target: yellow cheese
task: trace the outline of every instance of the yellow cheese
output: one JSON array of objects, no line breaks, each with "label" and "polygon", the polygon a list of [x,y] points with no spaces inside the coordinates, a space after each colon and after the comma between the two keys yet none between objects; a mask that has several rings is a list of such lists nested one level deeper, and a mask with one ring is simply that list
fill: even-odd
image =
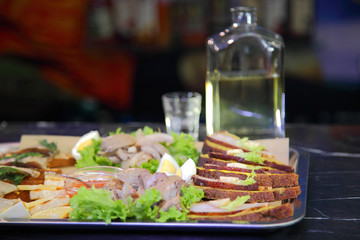
[{"label": "yellow cheese", "polygon": [[44,203],[54,198],[53,196],[48,196],[50,197],[46,197],[39,199],[38,200],[27,203],[25,203],[25,205],[28,209],[39,205]]},{"label": "yellow cheese", "polygon": [[57,186],[51,185],[17,185],[18,190],[30,190],[28,191],[35,190],[56,190],[57,188]]}]

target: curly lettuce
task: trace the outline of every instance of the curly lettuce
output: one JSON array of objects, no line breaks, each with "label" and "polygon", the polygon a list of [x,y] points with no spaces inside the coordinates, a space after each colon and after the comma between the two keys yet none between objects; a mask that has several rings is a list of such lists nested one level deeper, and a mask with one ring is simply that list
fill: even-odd
[{"label": "curly lettuce", "polygon": [[257,142],[249,140],[249,138],[247,137],[243,137],[245,138],[241,138],[237,143],[237,146],[248,150],[252,152],[260,152],[266,149],[266,147]]},{"label": "curly lettuce", "polygon": [[182,166],[186,160],[190,158],[194,160],[194,161],[196,165],[200,154],[196,148],[194,138],[189,134],[182,133],[178,134],[173,132],[170,134],[174,137],[174,142],[168,146],[166,146],[168,149],[171,155],[176,159],[179,164],[179,166]]},{"label": "curly lettuce", "polygon": [[2,166],[1,168],[0,166],[0,180],[7,180],[11,181],[12,184],[17,185],[21,183],[25,177],[29,176],[29,174],[11,167],[6,166]]},{"label": "curly lettuce", "polygon": [[238,153],[234,155],[242,158],[246,160],[247,161],[253,162],[255,163],[262,164],[264,163],[261,157],[261,154],[260,154],[256,152],[241,152],[243,153]]},{"label": "curly lettuce", "polygon": [[155,189],[146,189],[144,194],[141,195],[138,199],[134,200],[130,197],[125,201],[119,199],[115,200],[111,199],[111,192],[107,190],[94,188],[88,189],[84,187],[80,187],[77,194],[72,197],[69,203],[72,209],[69,215],[70,220],[104,221],[108,224],[115,220],[126,221],[131,221],[135,220],[140,221],[152,221],[156,222],[179,221],[183,221],[187,220],[188,209],[192,204],[201,200],[204,195],[203,191],[191,185],[190,187],[181,189],[182,193],[181,199],[182,211],[180,211],[173,206],[167,211],[159,210],[158,203],[162,200],[162,196],[161,192]]},{"label": "curly lettuce", "polygon": [[160,160],[158,159],[149,159],[151,160],[142,163],[140,167],[141,168],[143,168],[149,170],[151,174],[155,173],[159,165]]},{"label": "curly lettuce", "polygon": [[233,211],[237,209],[236,208],[242,205],[248,200],[250,199],[250,195],[246,195],[244,196],[240,196],[235,199],[236,200],[231,201],[228,205],[224,206],[220,207],[229,211]]},{"label": "curly lettuce", "polygon": [[107,157],[103,156],[97,154],[100,149],[101,139],[98,140],[92,139],[93,143],[82,150],[79,151],[81,158],[76,162],[75,166],[78,168],[88,167],[93,166],[112,166],[114,165]]}]

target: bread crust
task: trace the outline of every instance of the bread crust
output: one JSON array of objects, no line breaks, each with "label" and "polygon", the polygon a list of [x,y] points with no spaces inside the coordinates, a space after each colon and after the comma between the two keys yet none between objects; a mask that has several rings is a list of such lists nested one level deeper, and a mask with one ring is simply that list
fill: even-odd
[{"label": "bread crust", "polygon": [[225,214],[214,214],[196,213],[192,213],[192,212],[188,215],[189,219],[193,220],[210,221],[245,221],[256,222],[273,221],[291,217],[294,211],[293,204],[288,203],[278,206],[274,206],[262,207],[254,209],[245,210],[237,212],[232,212]]},{"label": "bread crust", "polygon": [[196,186],[204,191],[204,197],[208,199],[217,199],[230,198],[230,200],[234,200],[238,197],[249,195],[250,197],[249,202],[267,202],[280,201],[284,200],[297,198],[297,196],[302,192],[299,186],[290,187],[284,188],[277,188],[270,190],[256,191],[234,190],[217,188],[198,186]]},{"label": "bread crust", "polygon": [[[277,188],[275,187],[290,187],[298,185],[298,180],[299,176],[294,173],[278,174],[257,173],[254,178],[255,181],[259,183],[260,186]],[[213,179],[219,179],[223,176],[230,177],[235,177],[241,180],[245,180],[250,174],[248,171],[244,172],[240,171],[230,171],[226,170],[208,169],[197,167],[197,175]]]}]

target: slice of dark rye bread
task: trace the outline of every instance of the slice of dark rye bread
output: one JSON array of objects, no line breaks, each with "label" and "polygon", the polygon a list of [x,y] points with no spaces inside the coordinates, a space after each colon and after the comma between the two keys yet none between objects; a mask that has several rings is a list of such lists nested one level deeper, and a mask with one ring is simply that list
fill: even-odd
[{"label": "slice of dark rye bread", "polygon": [[230,200],[234,200],[238,197],[249,195],[250,197],[247,202],[268,202],[279,201],[297,198],[297,197],[301,192],[300,186],[289,187],[283,188],[274,188],[270,190],[262,190],[254,191],[238,190],[215,188],[207,186],[195,186],[204,191],[204,198],[209,199],[217,199],[230,198]]},{"label": "slice of dark rye bread", "polygon": [[263,164],[248,161],[241,157],[215,152],[208,152],[210,153],[200,155],[199,158],[197,166],[202,166],[205,164],[213,164],[223,166],[227,166],[228,163],[234,162],[241,163],[249,165],[258,166],[268,167],[282,171],[292,173],[294,172],[294,168],[288,165],[282,164],[281,162],[271,159],[263,159]]},{"label": "slice of dark rye bread", "polygon": [[242,185],[226,182],[221,181],[217,179],[209,178],[202,176],[198,175],[194,175],[192,178],[194,185],[199,186],[205,186],[209,187],[225,189],[240,190],[251,191],[255,191],[259,190],[259,183],[252,184],[248,185]]},{"label": "slice of dark rye bread", "polygon": [[254,208],[233,212],[211,213],[198,213],[190,212],[187,217],[191,220],[206,221],[246,221],[255,222],[274,221],[291,217],[294,211],[293,205],[289,203],[287,203],[277,206],[267,206]]},{"label": "slice of dark rye bread", "polygon": [[[254,179],[260,186],[269,187],[288,187],[295,186],[299,185],[298,180],[299,176],[294,173],[277,174],[259,173],[255,173]],[[234,177],[244,181],[248,177],[252,174],[248,172],[238,171],[233,171],[218,169],[214,166],[209,166],[216,169],[211,168],[207,168],[197,167],[197,175],[213,179],[220,179],[220,177]],[[204,167],[210,167],[205,164]]]},{"label": "slice of dark rye bread", "polygon": [[[205,138],[202,150],[202,153],[215,152],[225,153],[229,150],[234,149],[240,149],[244,151],[245,152],[249,152],[250,150],[243,147],[238,146],[237,142],[241,139],[241,138],[237,136],[226,131],[221,131],[213,134]],[[267,157],[271,156],[270,154],[266,153],[267,152],[263,150],[262,155]]]},{"label": "slice of dark rye bread", "polygon": [[207,136],[204,141],[203,147],[201,152],[204,154],[208,153],[209,152],[217,152],[221,153],[226,154],[228,150],[235,149],[239,149],[237,148],[239,147],[228,144],[225,142],[221,142],[211,138],[212,137]]},{"label": "slice of dark rye bread", "polygon": [[[252,167],[254,167],[253,165],[249,166],[244,166],[248,168],[244,168],[243,166],[237,166],[223,165],[225,166],[214,164],[208,164],[206,163],[202,165],[203,168],[208,169],[216,169],[221,170],[234,171],[247,173],[251,173],[253,169]],[[286,172],[268,167],[259,166],[255,166],[254,170],[258,175],[258,173],[263,174],[267,173],[268,174],[287,174],[287,172]],[[228,162],[225,162],[225,164],[228,164]]]}]

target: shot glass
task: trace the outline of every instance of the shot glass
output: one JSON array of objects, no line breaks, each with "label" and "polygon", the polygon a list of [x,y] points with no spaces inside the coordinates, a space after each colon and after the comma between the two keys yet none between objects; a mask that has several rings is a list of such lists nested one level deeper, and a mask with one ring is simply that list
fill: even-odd
[{"label": "shot glass", "polygon": [[201,106],[202,98],[201,94],[196,92],[173,92],[162,95],[162,102],[164,110],[166,128],[168,133],[174,132],[178,134],[182,132],[190,134],[196,141],[198,139],[199,131],[199,119],[201,110]]}]

